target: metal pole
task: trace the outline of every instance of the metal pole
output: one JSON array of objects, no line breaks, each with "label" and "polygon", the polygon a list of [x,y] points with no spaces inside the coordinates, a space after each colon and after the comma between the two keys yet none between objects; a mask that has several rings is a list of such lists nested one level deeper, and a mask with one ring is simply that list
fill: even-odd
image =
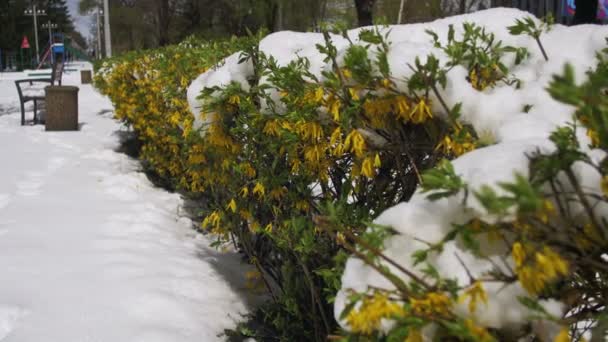
[{"label": "metal pole", "polygon": [[110,24],[109,0],[104,0],[104,29],[105,41],[106,57],[111,57],[112,55],[111,39]]},{"label": "metal pole", "polygon": [[100,12],[101,10],[98,6],[97,11],[97,13],[96,17],[97,21],[97,51],[96,55],[97,59],[101,59],[102,48],[101,47],[101,33],[100,16]]},{"label": "metal pole", "polygon": [[50,45],[54,44],[53,43],[52,34],[52,25],[50,20],[49,19],[48,24],[49,41]]},{"label": "metal pole", "polygon": [[37,23],[37,11],[36,6],[37,5],[33,4],[33,13],[35,33],[35,41],[36,55],[36,59],[38,64],[40,63],[39,48],[38,36]]}]

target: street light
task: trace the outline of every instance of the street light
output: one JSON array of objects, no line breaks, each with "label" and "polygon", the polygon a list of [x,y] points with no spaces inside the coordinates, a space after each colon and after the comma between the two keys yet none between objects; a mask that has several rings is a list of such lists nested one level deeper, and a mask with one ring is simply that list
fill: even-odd
[{"label": "street light", "polygon": [[41,25],[42,27],[43,28],[48,29],[49,39],[49,41],[51,45],[53,44],[52,33],[52,29],[57,29],[58,27],[59,26],[55,23],[53,23],[49,20],[48,22]]},{"label": "street light", "polygon": [[49,47],[51,55],[51,62],[54,63],[54,56],[52,51],[53,47],[53,40],[52,33],[52,29],[55,29],[59,26],[55,23],[53,23],[49,20],[48,22],[41,25],[42,28],[46,28],[48,29],[49,39]]},{"label": "street light", "polygon": [[45,16],[47,12],[43,9],[37,9],[36,4],[33,4],[31,8],[29,8],[24,11],[24,15],[29,16],[33,16],[34,24],[35,41],[36,55],[37,63],[41,62],[40,61],[39,48],[38,38],[37,23],[37,16]]},{"label": "street light", "polygon": [[96,55],[98,59],[101,59],[102,50],[101,45],[101,27],[100,18],[103,14],[103,10],[100,8],[98,8],[96,17],[97,21],[97,51]]},{"label": "street light", "polygon": [[110,21],[109,0],[104,0],[104,29],[105,41],[106,57],[111,57],[112,55],[111,39],[110,26]]}]

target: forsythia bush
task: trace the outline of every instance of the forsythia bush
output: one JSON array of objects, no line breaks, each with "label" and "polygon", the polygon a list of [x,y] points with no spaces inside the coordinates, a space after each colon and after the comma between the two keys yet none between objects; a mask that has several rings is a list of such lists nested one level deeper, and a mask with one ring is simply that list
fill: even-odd
[{"label": "forsythia bush", "polygon": [[[593,164],[581,150],[571,127],[559,129],[551,138],[558,148],[553,155],[535,154],[530,179],[519,177],[514,184],[502,184],[508,195],[498,194],[490,188],[471,194],[499,218],[516,213],[517,219],[488,223],[477,218],[456,227],[443,241],[462,239],[467,247],[482,256],[477,239],[492,237],[504,241],[516,265],[511,269],[494,272],[463,287],[429,268],[424,280],[393,261],[383,251],[385,240],[394,234],[391,229],[370,223],[379,213],[410,198],[421,183],[433,201],[461,192],[472,193],[447,160],[492,143],[460,120],[461,105],[446,103],[441,94],[448,72],[456,66],[467,68],[470,86],[480,91],[502,82],[516,88],[520,81],[511,77],[503,59],[512,54],[518,64],[528,56],[527,50],[503,45],[480,26],[465,24],[462,40],[457,40],[451,27],[447,41],[429,31],[430,39],[450,60],[443,64],[433,55],[421,56],[410,66],[412,73],[404,92],[389,66],[390,41],[377,29],[360,30],[358,43],[353,43],[346,31],[337,36],[326,32],[317,48],[330,67],[319,76],[311,73],[309,59],[297,58],[285,66],[259,50],[258,37],[202,44],[193,40],[157,51],[137,52],[106,61],[96,75],[96,86],[115,102],[116,116],[135,131],[142,145],[141,160],[170,185],[205,201],[206,207],[201,227],[216,234],[219,243],[235,243],[258,272],[249,276],[260,282],[272,300],[256,316],[264,328],[240,328],[240,333],[261,339],[322,341],[328,338],[350,340],[422,341],[424,328],[433,325],[439,341],[490,341],[506,338],[503,331],[487,329],[454,314],[453,307],[463,290],[471,312],[488,300],[483,281],[519,282],[532,296],[521,301],[566,329],[587,321],[599,321],[606,304],[606,269],[601,259],[608,240],[605,222],[593,213],[595,201],[606,201],[606,194],[587,194],[567,172],[577,162],[589,163],[606,177],[606,163]],[[608,64],[602,59],[586,85],[576,86],[568,68],[564,77],[556,77],[550,91],[559,100],[579,107],[576,122],[587,127],[596,147],[605,149],[608,144],[605,90]],[[237,83],[205,89],[201,94],[203,126],[196,129],[186,101],[186,89],[194,78],[234,51],[240,51],[241,63],[249,63],[253,71],[245,85]],[[333,300],[341,286],[340,279],[347,256],[354,255],[383,276],[395,289],[352,294],[342,316],[350,330],[340,332],[333,313]],[[549,316],[533,298],[556,298],[566,301],[573,314],[564,319]],[[444,248],[440,243],[415,253],[419,264]],[[349,41],[344,54],[338,55],[335,39]],[[566,227],[561,233],[572,238],[555,238],[556,225]],[[532,335],[529,330],[511,334],[509,339]],[[558,341],[568,341],[568,330],[563,330]],[[576,202],[585,210],[571,213]],[[541,191],[549,184],[552,192]],[[431,109],[441,107],[441,115]]]},{"label": "forsythia bush", "polygon": [[[555,100],[575,107],[572,124],[557,128],[549,137],[555,148],[530,153],[529,175],[515,175],[514,181],[473,189],[456,171],[447,159],[422,175],[422,188],[431,203],[453,197],[462,208],[461,217],[472,217],[463,222],[452,222],[452,229],[436,242],[420,241],[428,247],[417,250],[411,256],[414,266],[425,265],[423,269],[411,268],[395,260],[395,243],[406,243],[407,237],[391,241],[392,249],[384,251],[363,238],[358,244],[357,257],[389,283],[380,288],[370,286],[364,291],[351,293],[340,317],[349,328],[348,340],[436,341],[584,341],[591,335],[593,341],[604,341],[608,333],[607,298],[608,280],[608,118],[608,48],[597,54],[597,67],[587,72],[588,81],[577,85],[572,65],[566,65],[562,74],[554,76],[547,90]],[[455,263],[465,270],[468,280],[464,282],[446,276],[433,264],[449,250]],[[491,67],[490,72],[476,66],[471,71],[469,80],[474,88],[479,89],[492,85],[492,81],[478,82],[477,75],[492,75],[499,67]],[[534,29],[533,21],[528,19],[510,28],[512,34]],[[591,145],[583,144],[577,134],[581,127],[587,132]],[[455,250],[455,245],[476,259],[462,258]],[[529,34],[536,39],[545,59],[548,57],[537,35]],[[490,301],[493,308],[478,316],[480,308],[487,306]],[[509,317],[509,311],[518,313],[518,317]],[[381,231],[388,227],[369,227]],[[465,40],[472,30],[465,30]],[[512,309],[517,306],[523,307],[527,310]],[[440,45],[435,35],[436,46]]]},{"label": "forsythia bush", "polygon": [[166,181],[166,185],[197,193],[201,189],[198,183],[203,175],[197,173],[196,165],[200,163],[201,156],[195,152],[201,148],[202,140],[199,134],[192,130],[193,118],[189,110],[186,94],[187,89],[191,81],[204,71],[220,62],[224,57],[240,49],[246,39],[235,39],[210,43],[206,43],[190,38],[178,45],[152,51],[136,51],[104,61],[96,67],[95,85],[101,92],[110,97],[115,106],[115,116],[135,131],[141,144],[140,157],[147,169],[156,173]]}]

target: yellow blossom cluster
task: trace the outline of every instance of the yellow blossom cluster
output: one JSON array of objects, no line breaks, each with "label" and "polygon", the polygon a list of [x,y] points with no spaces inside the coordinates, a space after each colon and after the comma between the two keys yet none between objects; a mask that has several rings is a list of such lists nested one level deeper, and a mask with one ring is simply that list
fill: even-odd
[{"label": "yellow blossom cluster", "polygon": [[444,293],[434,292],[430,292],[421,298],[410,298],[409,303],[410,304],[412,313],[418,316],[425,317],[447,316],[452,308],[453,303],[449,296]]},{"label": "yellow blossom cluster", "polygon": [[568,262],[560,255],[547,246],[538,251],[534,251],[534,247],[520,242],[515,242],[512,247],[512,255],[516,268],[517,277],[522,286],[530,293],[535,295],[540,293],[545,289],[547,285],[556,280],[569,274],[569,269]]},{"label": "yellow blossom cluster", "polygon": [[[193,119],[186,97],[187,88],[192,80],[216,62],[218,58],[231,53],[231,44],[216,44],[214,49],[199,48],[195,49],[173,46],[167,47],[154,53],[144,52],[133,52],[104,62],[104,66],[96,73],[95,82],[97,88],[111,99],[115,106],[115,117],[133,128],[141,145],[140,157],[148,168],[177,186],[192,192],[200,192],[204,190],[207,177],[215,173],[204,167],[210,160],[210,156],[204,153],[208,147],[193,130]],[[230,140],[220,134],[216,134],[214,143],[229,146],[232,150],[237,148]],[[232,97],[231,101],[238,104],[238,97]]]},{"label": "yellow blossom cluster", "polygon": [[474,89],[481,91],[485,90],[488,87],[493,87],[496,83],[496,82],[502,78],[502,74],[496,64],[492,64],[494,65],[484,67],[476,66],[470,70],[468,79]]},{"label": "yellow blossom cluster", "polygon": [[348,315],[346,319],[349,325],[354,332],[369,335],[378,330],[383,319],[395,318],[397,316],[401,316],[405,314],[403,307],[399,304],[390,300],[387,294],[376,292],[373,296],[363,299],[361,305],[358,309],[353,309]]}]

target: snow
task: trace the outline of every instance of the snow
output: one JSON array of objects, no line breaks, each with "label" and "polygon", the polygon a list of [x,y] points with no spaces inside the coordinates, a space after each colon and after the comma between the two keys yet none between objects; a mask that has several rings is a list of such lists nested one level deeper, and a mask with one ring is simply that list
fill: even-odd
[{"label": "snow", "polygon": [[[517,67],[512,56],[505,57],[505,61],[513,76],[522,80],[521,90],[503,83],[479,93],[466,82],[467,71],[462,67],[455,67],[447,74],[447,87],[439,91],[449,106],[462,102],[462,121],[470,124],[482,135],[492,137],[494,145],[473,151],[453,161],[454,169],[473,190],[478,190],[480,186],[512,181],[515,172],[527,176],[529,159],[525,155],[535,151],[550,152],[554,148],[548,137],[555,128],[571,121],[573,108],[553,100],[546,91],[553,74],[561,73],[566,62],[575,65],[577,82],[584,80],[586,71],[595,65],[595,53],[605,47],[608,27],[592,25],[569,27],[558,25],[540,37],[550,59],[545,61],[535,41],[527,36],[511,36],[506,28],[529,14],[515,9],[496,8],[470,14],[442,19],[430,23],[394,26],[380,28],[381,34],[388,33],[391,50],[388,57],[394,80],[401,90],[405,90],[406,80],[412,73],[408,66],[419,56],[422,60],[431,52],[445,64],[445,54],[433,46],[430,36],[424,30],[434,30],[445,44],[449,25],[454,25],[457,35],[462,33],[462,22],[471,22],[484,27],[507,45],[527,48],[532,55]],[[475,198],[470,198],[468,208],[462,206],[462,193],[436,202],[429,202],[423,194],[417,192],[408,203],[401,203],[378,216],[375,223],[393,227],[399,234],[386,241],[385,254],[407,268],[419,274],[422,266],[415,267],[411,258],[412,253],[425,247],[417,238],[435,244],[450,230],[452,223],[462,223],[476,216],[490,223],[497,219],[486,213]],[[526,294],[519,284],[507,285],[495,283],[483,284],[491,299],[473,315],[460,303],[457,311],[461,316],[473,316],[477,323],[489,327],[515,327],[529,320],[530,311],[518,302],[517,297]],[[301,56],[309,59],[312,73],[320,77],[321,71],[332,67],[315,48],[315,44],[322,43],[322,35],[317,33],[280,32],[267,36],[260,44],[260,51],[275,58],[281,67]],[[442,254],[430,256],[429,262],[435,266],[443,277],[458,279],[460,284],[468,283],[467,273],[454,254],[466,261],[475,277],[492,268],[492,263],[477,259],[456,242],[449,242]],[[366,292],[370,286],[391,289],[389,282],[372,269],[353,257],[347,263],[342,279],[342,289],[335,300],[335,317],[339,317],[346,303],[349,291]],[[189,98],[193,112],[200,121],[195,107],[201,105],[193,96],[206,86],[224,85],[251,77],[251,72],[246,68],[238,72],[238,59],[231,57],[219,68],[210,70],[193,83]],[[599,190],[599,175],[587,166],[579,165],[574,172],[587,188]],[[563,304],[552,301],[540,301],[546,310],[560,316]],[[332,36],[339,57],[343,56],[348,45],[343,37]],[[349,31],[349,36],[355,44],[361,44],[358,39],[359,29]],[[433,112],[445,115],[437,100],[432,98]],[[580,128],[576,133],[584,146],[590,141]],[[220,83],[207,81],[218,76],[224,77]],[[487,256],[494,261],[499,261],[495,252]],[[598,209],[604,216],[608,213],[606,206]],[[274,101],[279,101],[279,97],[271,91]],[[523,112],[525,107],[530,107],[528,113]],[[401,273],[388,265],[397,274]]]},{"label": "snow", "polygon": [[[247,310],[251,295],[245,290],[243,266],[237,253],[224,253],[209,247],[210,239],[196,232],[184,209],[184,200],[177,194],[154,187],[141,171],[137,161],[116,151],[123,128],[112,117],[112,104],[89,85],[79,85],[79,72],[66,72],[63,84],[79,86],[80,132],[46,132],[43,125],[21,126],[15,80],[27,76],[22,73],[0,73],[0,235],[0,342],[36,341],[206,341],[223,340],[218,335],[235,324]],[[91,68],[86,63],[74,68]]]}]

